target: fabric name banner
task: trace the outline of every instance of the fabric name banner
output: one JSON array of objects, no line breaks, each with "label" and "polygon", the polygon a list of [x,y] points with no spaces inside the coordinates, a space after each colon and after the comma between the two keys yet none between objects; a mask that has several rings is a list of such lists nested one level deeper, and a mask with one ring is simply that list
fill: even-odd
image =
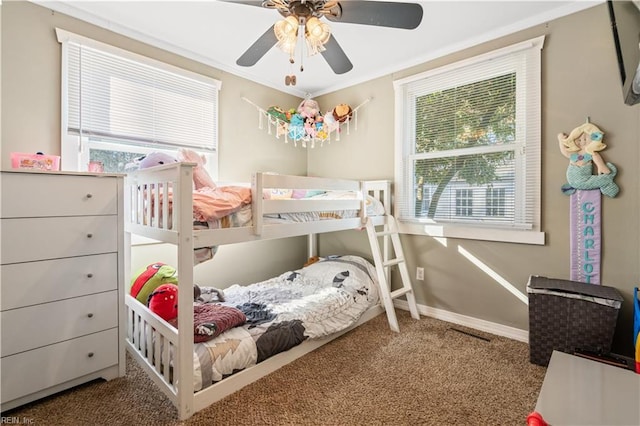
[{"label": "fabric name banner", "polygon": [[601,192],[598,188],[593,190],[576,190],[570,197],[570,216],[571,228],[570,233],[571,269],[570,274],[573,281],[595,284],[600,284],[601,240]]}]

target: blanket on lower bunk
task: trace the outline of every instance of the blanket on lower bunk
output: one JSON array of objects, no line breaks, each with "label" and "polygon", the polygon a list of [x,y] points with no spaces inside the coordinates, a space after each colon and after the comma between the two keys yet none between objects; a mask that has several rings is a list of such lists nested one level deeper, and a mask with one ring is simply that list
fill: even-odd
[{"label": "blanket on lower bunk", "polygon": [[[367,309],[378,303],[378,291],[375,267],[366,260],[357,256],[331,256],[296,271],[290,271],[268,280],[246,286],[234,285],[224,290],[225,301],[218,305],[238,310],[247,320],[240,326],[232,327],[206,342],[196,343],[194,351],[194,390],[201,390],[231,374],[256,364],[276,354],[287,350],[309,339],[321,338],[345,329],[354,324]],[[196,332],[194,340],[198,341],[203,337]]]}]

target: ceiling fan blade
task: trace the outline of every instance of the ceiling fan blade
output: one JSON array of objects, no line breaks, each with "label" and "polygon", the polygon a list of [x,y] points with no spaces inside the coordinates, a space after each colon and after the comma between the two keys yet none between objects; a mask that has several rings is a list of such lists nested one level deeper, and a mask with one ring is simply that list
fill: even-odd
[{"label": "ceiling fan blade", "polygon": [[390,2],[384,1],[342,1],[334,7],[341,9],[341,13],[336,16],[330,13],[326,15],[327,19],[334,22],[350,23],[366,25],[370,25],[404,29],[415,29],[421,22],[423,15],[423,10],[421,5],[416,3]]},{"label": "ceiling fan blade", "polygon": [[335,38],[336,37],[332,34],[329,40],[325,45],[326,50],[320,52],[329,65],[336,74],[343,74],[349,71],[353,68],[353,65]]},{"label": "ceiling fan blade", "polygon": [[245,1],[227,0],[217,0],[219,1],[236,4],[248,5],[253,6],[262,7],[263,1]]},{"label": "ceiling fan blade", "polygon": [[274,27],[273,25],[261,36],[240,56],[236,62],[237,65],[247,67],[255,65],[277,42],[277,39],[274,32]]}]

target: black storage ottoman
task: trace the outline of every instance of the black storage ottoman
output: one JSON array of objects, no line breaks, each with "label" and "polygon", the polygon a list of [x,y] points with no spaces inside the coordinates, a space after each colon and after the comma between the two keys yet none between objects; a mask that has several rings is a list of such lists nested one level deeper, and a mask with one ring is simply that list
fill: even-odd
[{"label": "black storage ottoman", "polygon": [[530,362],[543,366],[547,366],[554,350],[572,354],[576,350],[591,350],[605,354],[610,352],[619,310],[623,299],[619,291],[615,288],[566,280],[554,279],[538,276],[531,276],[527,285],[527,291],[529,298],[529,336]]}]

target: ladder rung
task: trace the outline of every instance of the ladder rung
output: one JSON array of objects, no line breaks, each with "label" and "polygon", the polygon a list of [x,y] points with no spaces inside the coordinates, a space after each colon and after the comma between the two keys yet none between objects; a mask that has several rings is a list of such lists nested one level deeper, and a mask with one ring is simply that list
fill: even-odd
[{"label": "ladder rung", "polygon": [[404,287],[390,293],[391,298],[393,299],[406,294],[412,291],[412,288],[410,287]]},{"label": "ladder rung", "polygon": [[386,236],[396,234],[398,233],[390,230],[386,230],[388,231],[377,231],[376,234],[378,236]]},{"label": "ladder rung", "polygon": [[404,258],[395,258],[397,259],[392,259],[385,262],[382,264],[386,267],[395,265],[405,262]]}]

